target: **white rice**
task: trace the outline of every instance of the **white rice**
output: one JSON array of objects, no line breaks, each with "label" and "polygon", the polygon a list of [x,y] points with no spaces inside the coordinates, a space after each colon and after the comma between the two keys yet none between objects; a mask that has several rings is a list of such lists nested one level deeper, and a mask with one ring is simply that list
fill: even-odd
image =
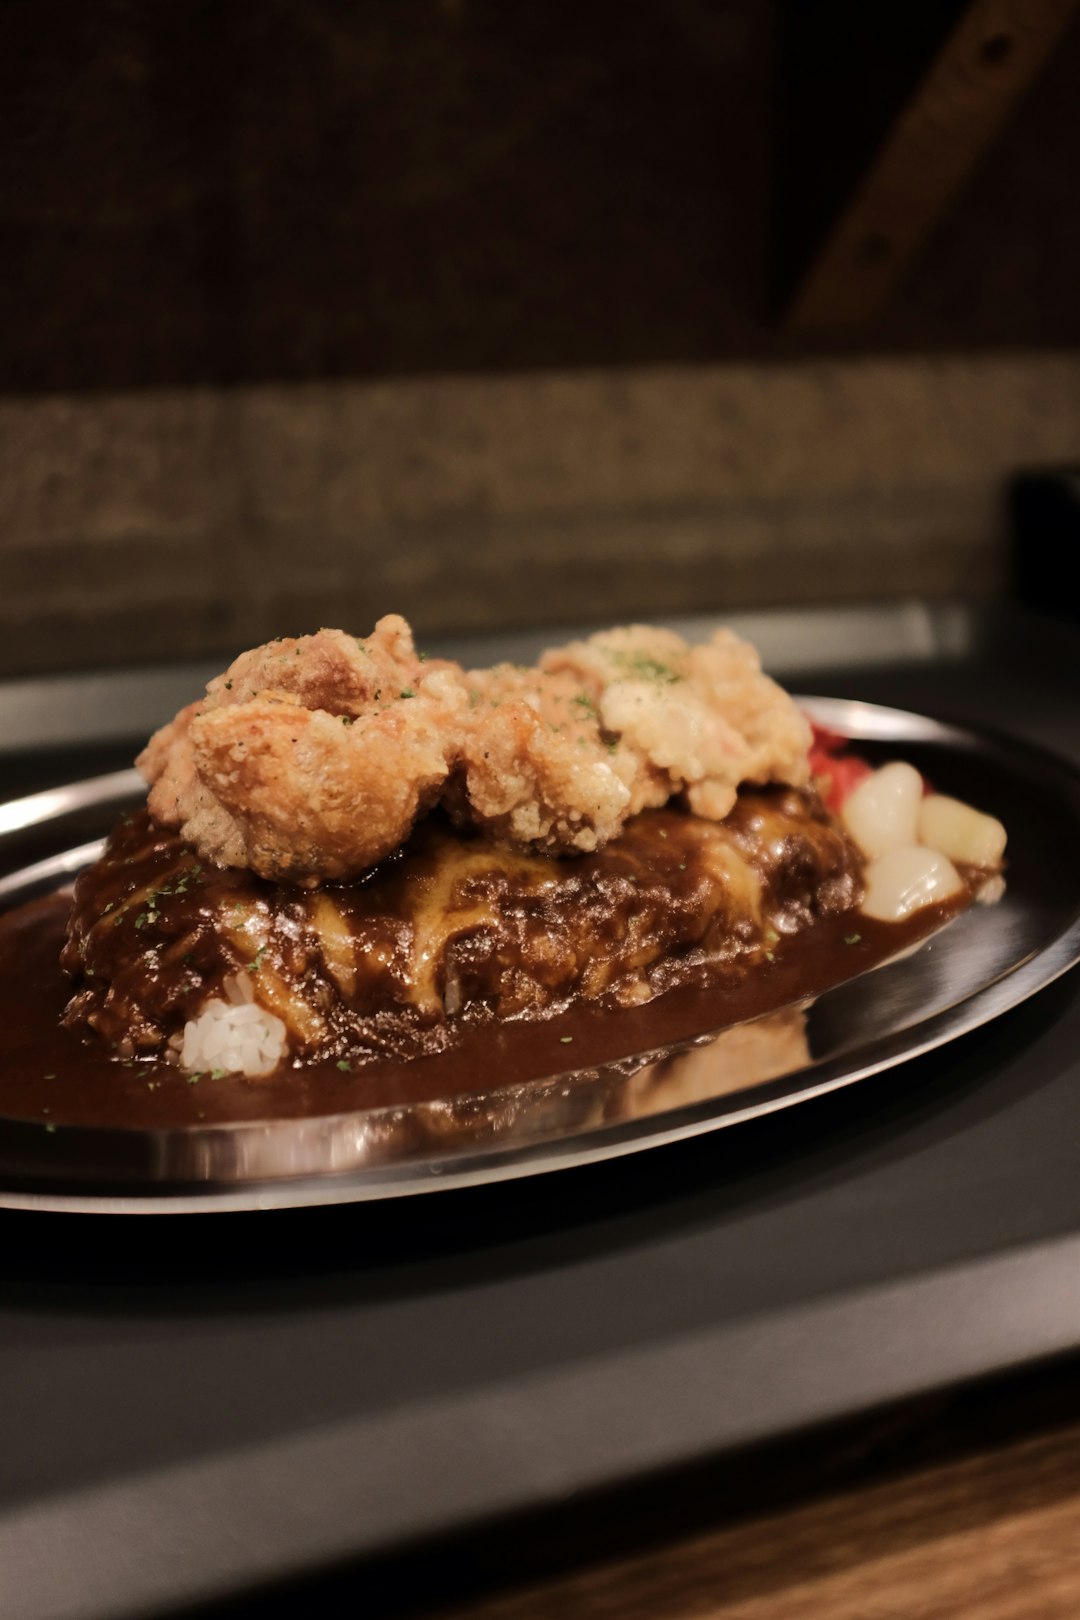
[{"label": "white rice", "polygon": [[240,973],[225,980],[224,987],[228,1000],[213,998],[204,1003],[198,1017],[186,1023],[179,1053],[179,1066],[189,1073],[221,1071],[240,1073],[253,1077],[268,1075],[287,1053],[286,1024],[255,1002],[252,982],[248,974]]}]

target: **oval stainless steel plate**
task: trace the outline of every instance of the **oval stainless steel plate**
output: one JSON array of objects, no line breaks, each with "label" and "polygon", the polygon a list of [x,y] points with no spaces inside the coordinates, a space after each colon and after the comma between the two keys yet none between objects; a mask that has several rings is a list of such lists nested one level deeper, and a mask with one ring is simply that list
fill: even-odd
[{"label": "oval stainless steel plate", "polygon": [[[101,1130],[0,1119],[0,1206],[83,1212],[176,1213],[291,1207],[384,1198],[530,1175],[630,1153],[735,1124],[862,1080],[963,1035],[1033,995],[1080,959],[1080,772],[1065,761],[1011,739],[962,729],[919,715],[854,701],[802,698],[815,720],[849,738],[870,758],[909,758],[940,788],[998,814],[1010,831],[1008,884],[997,905],[973,907],[906,956],[827,991],[813,1002],[661,1052],[633,1054],[600,1070],[556,1074],[524,1084],[500,1085],[497,1072],[482,1077],[474,1094],[408,1107],[166,1130]],[[0,907],[10,906],[63,884],[96,853],[98,839],[141,788],[135,773],[124,772],[0,805],[0,858],[8,869],[31,844],[36,857],[0,879]]]}]

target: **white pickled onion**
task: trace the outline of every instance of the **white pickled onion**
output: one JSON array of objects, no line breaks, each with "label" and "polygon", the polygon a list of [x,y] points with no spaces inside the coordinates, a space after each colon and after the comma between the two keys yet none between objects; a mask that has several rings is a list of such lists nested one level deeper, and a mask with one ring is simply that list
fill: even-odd
[{"label": "white pickled onion", "polygon": [[947,899],[963,889],[962,880],[949,859],[936,851],[914,845],[891,850],[872,861],[866,869],[866,891],[860,908],[865,915],[885,921],[898,921],[924,906]]},{"label": "white pickled onion", "polygon": [[961,801],[940,794],[928,794],[919,807],[918,832],[920,843],[947,856],[953,861],[988,869],[996,868],[1001,864],[1006,846],[1006,831],[1001,822]]},{"label": "white pickled onion", "polygon": [[892,850],[913,845],[917,842],[917,824],[923,788],[921,774],[908,763],[896,761],[883,766],[859,783],[844,803],[841,814],[848,830],[864,854],[872,859]]}]

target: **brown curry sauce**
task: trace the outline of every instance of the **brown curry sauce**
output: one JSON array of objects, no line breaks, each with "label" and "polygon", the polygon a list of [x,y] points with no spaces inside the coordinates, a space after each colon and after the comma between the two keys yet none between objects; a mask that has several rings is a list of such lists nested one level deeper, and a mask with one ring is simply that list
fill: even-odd
[{"label": "brown curry sauce", "polygon": [[0,918],[0,1116],[43,1123],[138,1129],[322,1115],[445,1098],[616,1061],[637,1052],[656,1051],[812,997],[879,964],[933,933],[968,903],[971,895],[921,910],[901,923],[882,923],[851,911],[824,917],[796,937],[780,940],[771,956],[737,978],[706,968],[695,983],[682,984],[639,1007],[621,1008],[585,1002],[546,1017],[498,1023],[461,1023],[446,1051],[407,1060],[381,1059],[347,1070],[332,1061],[284,1066],[266,1079],[204,1076],[194,1083],[172,1064],[154,1059],[118,1060],[101,1044],[61,1024],[72,987],[59,965],[71,903],[70,895],[58,894],[23,906]]}]

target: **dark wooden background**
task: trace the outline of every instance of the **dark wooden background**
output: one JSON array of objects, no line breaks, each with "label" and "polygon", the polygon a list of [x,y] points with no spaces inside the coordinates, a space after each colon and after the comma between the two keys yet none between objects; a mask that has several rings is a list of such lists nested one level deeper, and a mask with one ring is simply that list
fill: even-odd
[{"label": "dark wooden background", "polygon": [[2,387],[29,391],[757,358],[815,349],[906,350],[1080,343],[1080,208],[1080,29],[1064,43],[891,305],[869,330],[810,344],[778,330],[775,303],[872,154],[962,7],[956,0],[827,0],[597,0],[508,7],[497,0],[163,0],[6,0],[0,15]]},{"label": "dark wooden background", "polygon": [[[0,38],[0,674],[220,651],[279,632],[405,610],[424,632],[858,597],[992,594],[1008,581],[1002,489],[1016,466],[1074,460],[1080,452],[1080,25],[1055,38],[1042,71],[932,219],[865,318],[825,331],[792,322],[792,297],[959,21],[978,13],[979,36],[930,121],[945,146],[1022,61],[1025,37],[1079,9],[1072,0],[551,0],[527,6],[468,0],[1,0]],[[934,159],[908,164],[914,190],[933,190]],[[858,304],[848,263],[832,302]]]}]

